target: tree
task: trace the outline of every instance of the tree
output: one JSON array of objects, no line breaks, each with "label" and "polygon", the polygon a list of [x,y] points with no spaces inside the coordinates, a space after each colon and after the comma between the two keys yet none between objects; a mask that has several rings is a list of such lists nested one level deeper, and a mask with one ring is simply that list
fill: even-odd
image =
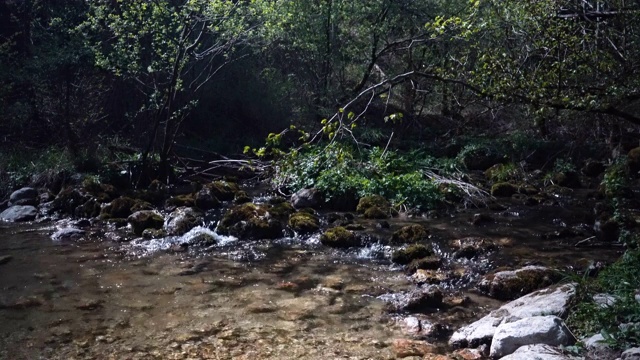
[{"label": "tree", "polygon": [[457,44],[449,54],[454,60],[452,68],[438,70],[436,74],[450,81],[458,81],[480,96],[505,103],[521,103],[537,107],[611,115],[640,125],[640,116],[626,108],[640,98],[640,10],[636,5],[622,0],[609,1],[605,9],[602,2],[562,0],[520,1],[473,0],[465,16],[439,17],[429,24],[434,38]]},{"label": "tree", "polygon": [[175,140],[181,125],[190,112],[197,104],[197,93],[217,72],[234,59],[238,49],[247,44],[256,26],[253,16],[256,3],[220,0],[159,0],[155,1],[139,0],[123,1],[97,0],[90,3],[90,15],[83,27],[95,53],[97,64],[114,75],[131,81],[142,96],[142,103],[133,118],[142,118],[147,126],[145,130],[148,142],[142,155],[142,167],[146,170],[149,154],[158,151],[160,163],[159,176],[166,181],[169,174],[169,160]]}]

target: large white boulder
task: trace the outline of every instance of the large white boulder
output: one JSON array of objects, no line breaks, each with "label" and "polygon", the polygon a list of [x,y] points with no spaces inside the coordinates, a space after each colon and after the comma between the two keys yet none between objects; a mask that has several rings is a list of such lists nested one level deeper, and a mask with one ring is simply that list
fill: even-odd
[{"label": "large white boulder", "polygon": [[476,347],[482,344],[490,344],[498,326],[502,324],[516,321],[525,318],[537,316],[555,315],[561,317],[565,315],[569,303],[575,295],[575,284],[567,284],[540,290],[532,293],[510,302],[495,310],[479,320],[456,331],[449,340],[449,344],[455,347]]},{"label": "large white boulder", "polygon": [[500,360],[576,360],[580,358],[562,353],[559,349],[549,345],[539,344],[533,345],[526,345],[519,348],[511,354],[500,358]]},{"label": "large white boulder", "polygon": [[535,316],[508,323],[504,323],[497,327],[490,348],[490,356],[496,358],[508,355],[514,352],[520,347],[525,345],[544,344],[554,346],[574,344],[575,340],[569,330],[560,318],[556,316]]}]

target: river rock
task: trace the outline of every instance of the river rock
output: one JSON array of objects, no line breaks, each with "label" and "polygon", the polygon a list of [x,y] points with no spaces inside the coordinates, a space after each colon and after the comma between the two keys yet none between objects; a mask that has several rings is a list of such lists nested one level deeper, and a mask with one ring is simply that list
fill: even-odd
[{"label": "river rock", "polygon": [[360,246],[361,244],[359,237],[357,237],[355,233],[343,227],[339,226],[327,230],[321,235],[320,240],[322,244],[328,246],[338,248],[344,248]]},{"label": "river rock", "polygon": [[69,228],[63,228],[58,230],[51,235],[52,240],[57,241],[74,241],[79,239],[83,237],[86,233],[85,231],[80,229],[68,227]]},{"label": "river rock", "polygon": [[498,249],[498,247],[495,243],[488,239],[479,237],[467,237],[465,238],[457,239],[450,242],[451,247],[455,250],[453,257],[457,259],[462,258],[472,259],[478,256]]},{"label": "river rock", "polygon": [[492,297],[502,300],[510,300],[555,283],[561,279],[562,275],[556,270],[541,266],[528,266],[512,271],[502,271],[491,274],[485,275],[478,285],[478,288]]},{"label": "river rock", "polygon": [[631,348],[624,351],[621,356],[621,360],[640,360],[640,347],[634,347],[636,348]]},{"label": "river rock", "polygon": [[554,346],[564,346],[574,344],[575,340],[566,326],[560,318],[556,316],[535,316],[508,323],[504,323],[498,326],[493,338],[490,349],[490,356],[496,358],[508,355],[514,352],[520,347],[525,345],[544,344]]},{"label": "river rock", "polygon": [[18,205],[28,205],[35,206],[38,201],[38,193],[36,189],[29,187],[25,187],[15,191],[10,195],[9,202],[9,206]]},{"label": "river rock", "polygon": [[506,182],[500,182],[496,183],[492,186],[490,191],[492,196],[499,197],[510,197],[514,194],[518,192],[518,188],[516,185]]},{"label": "river rock", "polygon": [[203,188],[195,194],[194,199],[195,206],[202,210],[206,211],[215,208],[219,207],[221,203],[218,198],[214,196],[210,188]]},{"label": "river rock", "polygon": [[308,208],[317,209],[322,205],[323,201],[323,196],[319,189],[313,188],[305,188],[298,191],[291,196],[291,204],[295,209]]},{"label": "river rock", "polygon": [[419,224],[414,224],[405,226],[393,233],[390,243],[399,245],[403,244],[412,243],[416,243],[427,239],[429,235],[429,231],[423,226]]},{"label": "river rock", "polygon": [[274,239],[282,236],[283,232],[283,226],[275,217],[283,216],[293,210],[290,204],[284,203],[273,205],[264,204],[244,203],[246,204],[237,205],[228,210],[218,225],[217,230],[220,234],[231,235],[243,239]]},{"label": "river rock", "polygon": [[130,215],[127,219],[127,221],[131,226],[133,233],[138,236],[141,236],[145,229],[162,229],[164,223],[164,219],[162,215],[156,211],[150,210],[142,210],[134,213]]},{"label": "river rock", "polygon": [[190,207],[181,207],[174,210],[168,217],[166,225],[166,231],[168,235],[182,235],[197,226],[202,224],[203,220],[203,217],[201,213],[195,209]]},{"label": "river rock", "polygon": [[392,348],[396,358],[403,358],[413,356],[423,356],[427,354],[435,353],[438,348],[434,345],[425,341],[418,340],[404,339],[395,339],[392,343]]},{"label": "river rock", "polygon": [[387,294],[380,296],[381,299],[389,302],[389,306],[392,311],[401,312],[421,312],[436,309],[442,306],[444,297],[442,292],[437,286],[424,286],[426,287],[414,289],[410,291],[402,293]]},{"label": "river rock", "polygon": [[361,198],[356,208],[357,212],[364,215],[365,218],[372,219],[384,219],[388,218],[392,210],[389,202],[383,197],[379,195],[373,195],[367,196]]},{"label": "river rock", "polygon": [[456,331],[449,340],[449,344],[455,347],[476,347],[482,344],[489,344],[491,341],[499,325],[525,318],[537,316],[545,316],[549,315],[562,316],[566,314],[568,304],[572,300],[575,295],[575,284],[565,284],[565,285],[553,287],[537,291],[510,302],[495,310],[472,324],[463,327]]},{"label": "river rock", "polygon": [[300,211],[291,215],[290,215],[288,223],[292,230],[296,231],[297,233],[304,234],[312,233],[319,230],[320,225],[318,217],[312,213],[307,211]]},{"label": "river rock", "polygon": [[415,260],[427,257],[433,255],[433,251],[431,247],[421,244],[414,244],[405,248],[394,251],[391,258],[392,262],[402,265],[406,265],[410,263]]},{"label": "river rock", "polygon": [[37,210],[34,206],[28,205],[15,205],[9,207],[0,214],[0,220],[11,222],[19,222],[30,221],[35,219],[37,215]]},{"label": "river rock", "polygon": [[532,345],[526,345],[518,348],[516,351],[509,355],[500,358],[500,360],[578,360],[582,358],[565,354],[558,348],[544,344],[536,344]]}]

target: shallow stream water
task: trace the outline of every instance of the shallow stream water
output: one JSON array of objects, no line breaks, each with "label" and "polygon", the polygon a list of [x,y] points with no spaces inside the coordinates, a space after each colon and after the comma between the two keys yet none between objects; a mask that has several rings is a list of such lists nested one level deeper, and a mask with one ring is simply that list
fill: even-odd
[{"label": "shallow stream water", "polygon": [[[0,359],[390,359],[394,356],[391,344],[394,338],[410,338],[403,320],[408,315],[389,312],[385,301],[389,296],[415,287],[400,267],[392,265],[388,258],[392,249],[374,242],[367,247],[345,251],[322,247],[317,236],[285,238],[268,242],[250,242],[215,235],[219,243],[206,249],[175,251],[176,237],[158,241],[114,241],[115,236],[92,236],[80,241],[53,241],[50,236],[55,229],[54,223],[25,224],[0,224],[0,264]],[[435,219],[401,217],[390,221],[391,230],[374,230],[374,236],[383,238],[404,224],[418,222],[432,230],[431,240],[449,269],[459,269],[464,275],[443,286],[447,295],[466,299],[463,305],[420,316],[453,329],[483,315],[501,304],[475,292],[473,286],[481,274],[499,267],[511,268],[528,264],[550,265],[570,272],[594,261],[609,262],[617,257],[623,249],[612,245],[574,246],[592,235],[589,223],[589,205],[582,203],[531,207],[511,204],[503,211],[477,210],[462,211]],[[500,245],[500,249],[473,261],[451,259],[451,240],[469,236],[482,236]],[[477,212],[489,214],[493,220],[478,227],[469,222]],[[442,352],[447,352],[446,338],[439,343]],[[572,229],[571,236],[559,235],[563,229]],[[358,220],[370,228],[372,224]],[[212,232],[206,228],[195,231]]]}]

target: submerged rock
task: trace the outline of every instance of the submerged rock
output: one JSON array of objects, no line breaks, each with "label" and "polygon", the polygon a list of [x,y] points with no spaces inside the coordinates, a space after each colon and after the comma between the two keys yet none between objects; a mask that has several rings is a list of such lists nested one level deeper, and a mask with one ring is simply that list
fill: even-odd
[{"label": "submerged rock", "polygon": [[35,219],[37,215],[37,210],[34,206],[28,205],[15,205],[8,208],[0,213],[0,220],[11,222],[21,222],[30,221]]},{"label": "submerged rock", "polygon": [[80,229],[74,228],[64,228],[58,230],[51,235],[52,240],[57,241],[74,241],[82,238],[86,233],[86,231]]},{"label": "submerged rock", "polygon": [[420,340],[402,339],[395,339],[392,343],[392,349],[394,353],[396,358],[402,358],[416,356],[423,356],[429,354],[435,353],[437,351],[437,347],[434,345],[425,341]]},{"label": "submerged rock", "polygon": [[575,295],[575,284],[566,284],[566,285],[544,289],[532,293],[510,302],[473,323],[463,327],[453,333],[448,343],[455,347],[476,347],[482,344],[490,344],[499,325],[530,317],[554,315],[560,317],[566,315],[569,304]]},{"label": "submerged rock", "polygon": [[498,249],[498,247],[495,243],[488,239],[479,237],[467,237],[465,238],[457,239],[450,242],[451,247],[455,249],[453,256],[455,258],[464,258],[471,259],[476,257]]},{"label": "submerged rock", "polygon": [[485,275],[478,285],[478,288],[492,297],[502,300],[511,300],[528,293],[551,285],[562,279],[562,274],[556,270],[541,266],[527,266],[520,269],[509,271],[502,271],[491,274]]},{"label": "submerged rock", "polygon": [[497,327],[490,348],[490,356],[496,358],[508,355],[512,353],[522,346],[526,345],[543,344],[554,346],[564,346],[574,344],[575,340],[566,326],[561,319],[556,316],[535,316],[508,323],[504,323]]},{"label": "submerged rock", "polygon": [[381,296],[382,299],[388,301],[391,310],[397,312],[427,312],[432,311],[443,306],[443,301],[444,297],[442,292],[437,286],[424,286],[426,287],[417,288],[407,292]]}]

